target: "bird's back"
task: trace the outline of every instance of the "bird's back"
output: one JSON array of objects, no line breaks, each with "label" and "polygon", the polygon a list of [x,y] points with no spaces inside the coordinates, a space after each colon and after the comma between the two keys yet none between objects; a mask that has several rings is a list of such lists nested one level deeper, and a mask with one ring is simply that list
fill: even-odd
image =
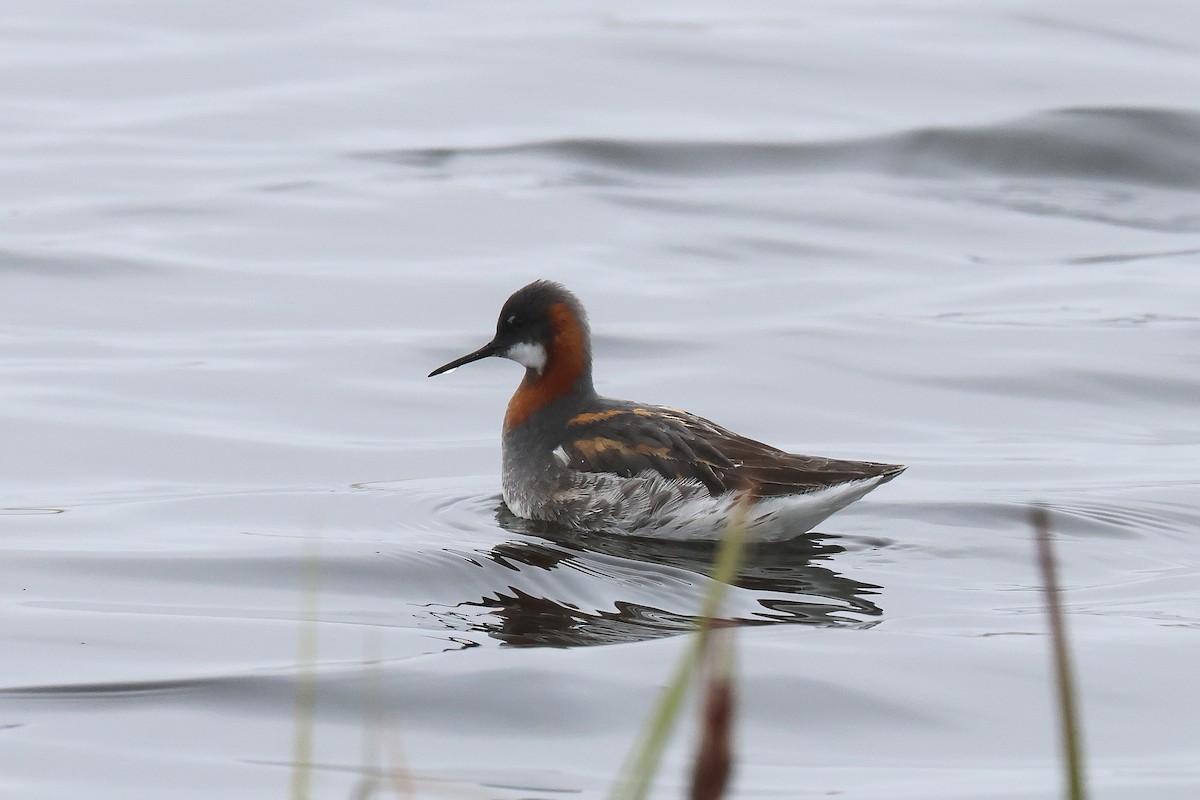
[{"label": "bird's back", "polygon": [[520,504],[523,516],[554,520],[575,527],[675,538],[712,538],[719,535],[735,503],[748,494],[754,497],[751,527],[779,529],[757,538],[783,538],[806,531],[828,516],[904,470],[903,466],[792,454],[732,432],[705,419],[677,409],[599,398],[566,418],[565,429],[552,452],[553,464],[563,475],[562,488],[539,503],[529,500],[539,493],[521,491],[520,480],[506,480],[506,500]]}]

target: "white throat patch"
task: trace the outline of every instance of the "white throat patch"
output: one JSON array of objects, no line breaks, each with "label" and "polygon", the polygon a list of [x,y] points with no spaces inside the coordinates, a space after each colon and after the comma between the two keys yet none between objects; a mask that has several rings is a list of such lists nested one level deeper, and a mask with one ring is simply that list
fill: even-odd
[{"label": "white throat patch", "polygon": [[507,349],[503,356],[539,373],[541,373],[546,363],[546,351],[542,345],[535,343],[521,342],[513,345]]}]

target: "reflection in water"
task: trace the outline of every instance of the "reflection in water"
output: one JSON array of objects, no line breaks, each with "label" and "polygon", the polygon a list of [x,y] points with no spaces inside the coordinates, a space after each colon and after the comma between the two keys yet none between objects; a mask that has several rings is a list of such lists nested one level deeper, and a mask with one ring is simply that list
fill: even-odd
[{"label": "reflection in water", "polygon": [[563,647],[617,643],[650,639],[685,632],[692,626],[689,617],[633,603],[615,602],[613,611],[586,612],[554,599],[531,596],[515,588],[511,594],[498,593],[495,597],[485,598],[475,605],[493,610],[492,620],[478,622],[474,629],[483,631],[509,645]]},{"label": "reflection in water", "polygon": [[[515,517],[502,506],[497,512],[498,523],[509,532],[540,536],[542,541],[508,540],[486,552],[486,558],[513,571],[572,569],[581,573],[610,578],[604,584],[610,591],[609,608],[586,608],[587,598],[539,596],[511,585],[493,595],[462,604],[490,610],[489,614],[472,619],[472,627],[513,646],[577,646],[645,640],[689,631],[710,571],[716,545],[710,542],[663,541],[579,533]],[[790,541],[749,546],[732,597],[739,609],[728,620],[743,625],[788,623],[868,628],[883,611],[870,599],[881,587],[849,579],[820,564],[845,549],[826,536],[809,533]],[[616,593],[626,591],[637,597],[622,598]]]}]

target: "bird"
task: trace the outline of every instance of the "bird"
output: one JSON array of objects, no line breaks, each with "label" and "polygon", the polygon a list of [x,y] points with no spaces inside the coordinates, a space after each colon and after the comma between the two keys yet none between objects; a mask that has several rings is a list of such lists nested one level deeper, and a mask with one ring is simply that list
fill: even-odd
[{"label": "bird", "polygon": [[576,531],[688,540],[719,539],[738,508],[751,541],[775,541],[794,538],[905,470],[901,465],[793,454],[735,433],[700,416],[674,408],[613,399],[599,395],[593,385],[590,323],[577,297],[556,281],[537,280],[514,292],[502,306],[494,337],[485,345],[430,372],[430,378],[488,357],[504,357],[525,367],[524,376],[508,404],[502,428],[502,498],[515,516],[542,521]]}]

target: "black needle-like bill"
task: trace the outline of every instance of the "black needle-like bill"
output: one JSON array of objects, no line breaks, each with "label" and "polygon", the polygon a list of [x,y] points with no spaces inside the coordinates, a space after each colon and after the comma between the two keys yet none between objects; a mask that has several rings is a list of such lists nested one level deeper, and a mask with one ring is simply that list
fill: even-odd
[{"label": "black needle-like bill", "polygon": [[502,346],[493,340],[479,349],[446,364],[432,371],[428,377],[433,377],[447,372],[469,363],[488,357],[496,355],[500,352]]}]

